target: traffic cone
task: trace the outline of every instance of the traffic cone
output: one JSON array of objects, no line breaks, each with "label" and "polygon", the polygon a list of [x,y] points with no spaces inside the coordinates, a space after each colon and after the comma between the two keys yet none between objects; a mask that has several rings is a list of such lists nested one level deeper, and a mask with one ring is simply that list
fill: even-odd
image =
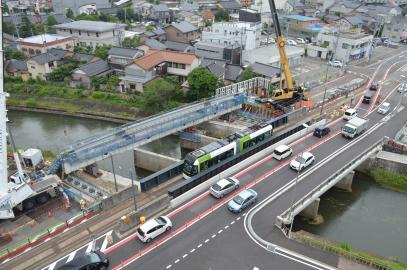
[{"label": "traffic cone", "polygon": [[37,222],[33,221],[30,223],[31,227],[35,227],[36,225],[36,223]]},{"label": "traffic cone", "polygon": [[12,237],[16,236],[16,232],[15,231],[12,231],[10,232],[11,236],[14,236]]},{"label": "traffic cone", "polygon": [[50,211],[52,210],[48,211],[48,217],[51,218],[52,216],[52,211]]}]

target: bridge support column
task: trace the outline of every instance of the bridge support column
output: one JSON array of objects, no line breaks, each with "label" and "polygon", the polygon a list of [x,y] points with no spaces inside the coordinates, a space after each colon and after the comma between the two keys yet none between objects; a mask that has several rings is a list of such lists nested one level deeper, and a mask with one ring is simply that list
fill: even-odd
[{"label": "bridge support column", "polygon": [[158,154],[144,149],[138,148],[134,148],[134,153],[135,167],[140,168],[155,172],[167,167],[172,164],[180,161],[180,160],[170,157]]},{"label": "bridge support column", "polygon": [[352,171],[342,179],[335,185],[335,187],[343,190],[351,192],[352,191],[352,187],[353,179],[355,173],[356,172]]},{"label": "bridge support column", "polygon": [[315,219],[318,217],[318,212],[320,200],[320,198],[318,198],[315,200],[302,211],[299,215],[300,215],[308,219],[314,220]]},{"label": "bridge support column", "polygon": [[195,150],[206,145],[219,140],[219,139],[216,138],[203,135],[199,135],[201,140],[198,142],[180,138],[180,144],[181,148],[192,150]]}]

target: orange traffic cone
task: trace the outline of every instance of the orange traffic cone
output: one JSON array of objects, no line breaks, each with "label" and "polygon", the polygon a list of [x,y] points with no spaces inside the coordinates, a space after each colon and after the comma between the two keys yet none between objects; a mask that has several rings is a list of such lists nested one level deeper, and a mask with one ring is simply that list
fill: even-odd
[{"label": "orange traffic cone", "polygon": [[50,211],[52,210],[48,211],[48,216],[49,218],[52,217],[52,211]]}]

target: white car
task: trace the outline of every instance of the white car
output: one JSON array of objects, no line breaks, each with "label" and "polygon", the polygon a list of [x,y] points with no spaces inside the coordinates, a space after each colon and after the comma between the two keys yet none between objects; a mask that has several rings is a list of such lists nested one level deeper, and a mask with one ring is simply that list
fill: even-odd
[{"label": "white car", "polygon": [[334,61],[329,61],[329,65],[333,66],[334,67],[343,67],[343,63],[341,61],[337,60],[332,60]]},{"label": "white car", "polygon": [[389,102],[385,102],[381,104],[378,109],[377,112],[381,114],[387,114],[390,109],[391,106]]},{"label": "white car", "polygon": [[312,153],[308,152],[304,152],[295,159],[291,161],[290,166],[293,170],[300,171],[304,169],[314,163],[315,159],[314,155]]},{"label": "white car", "polygon": [[289,38],[286,42],[287,45],[292,46],[297,46],[298,45],[296,41],[290,39]]},{"label": "white car", "polygon": [[357,112],[356,109],[354,109],[350,108],[352,109],[347,109],[344,114],[343,117],[344,120],[348,121],[352,119],[357,116]]},{"label": "white car", "polygon": [[164,216],[159,216],[159,217],[152,219],[148,220],[137,229],[137,235],[140,240],[145,243],[149,243],[153,239],[165,232],[170,230],[172,227],[172,223],[168,217]]},{"label": "white car", "polygon": [[291,148],[285,145],[281,145],[277,147],[276,147],[272,154],[273,158],[274,158],[280,161],[283,159],[288,157],[292,155],[293,152]]},{"label": "white car", "polygon": [[300,38],[296,38],[296,42],[299,44],[305,44],[306,43],[304,39]]},{"label": "white car", "polygon": [[210,194],[216,198],[222,198],[226,195],[235,190],[239,188],[239,181],[235,178],[231,177],[227,177],[227,178],[219,180],[217,183],[213,184],[210,188]]},{"label": "white car", "polygon": [[267,43],[270,44],[274,44],[275,43],[275,39],[273,37],[269,37]]}]

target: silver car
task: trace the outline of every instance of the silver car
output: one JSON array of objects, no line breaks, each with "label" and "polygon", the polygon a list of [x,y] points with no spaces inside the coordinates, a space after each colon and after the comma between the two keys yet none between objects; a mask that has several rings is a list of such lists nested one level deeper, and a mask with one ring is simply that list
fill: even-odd
[{"label": "silver car", "polygon": [[218,181],[217,183],[213,184],[210,188],[210,194],[214,196],[216,198],[222,198],[229,193],[239,188],[239,181],[235,178],[231,177],[227,177]]},{"label": "silver car", "polygon": [[257,199],[257,194],[254,190],[250,189],[249,189],[241,191],[237,196],[236,196],[231,200],[229,201],[227,206],[230,211],[235,213],[239,213],[244,209],[249,206],[255,203]]}]

